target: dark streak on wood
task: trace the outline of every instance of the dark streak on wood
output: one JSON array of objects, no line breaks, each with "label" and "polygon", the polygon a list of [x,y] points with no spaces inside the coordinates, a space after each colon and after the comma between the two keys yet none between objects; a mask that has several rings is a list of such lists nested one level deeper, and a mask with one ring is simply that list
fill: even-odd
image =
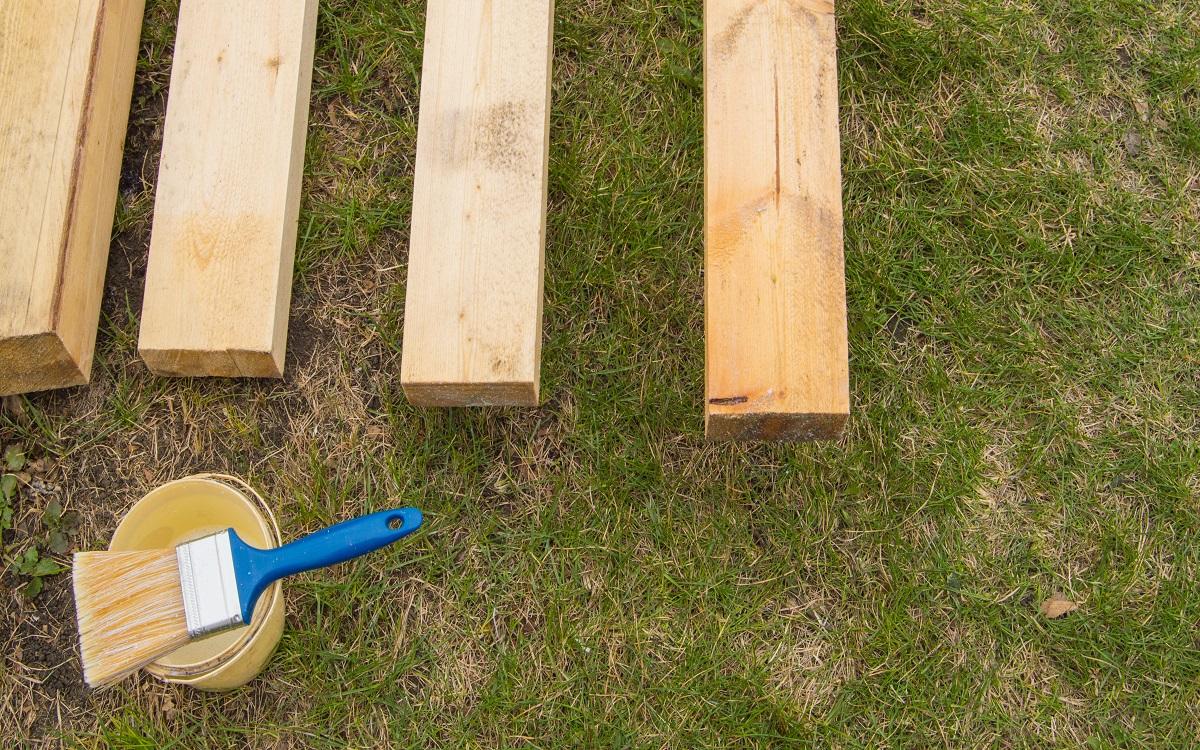
[{"label": "dark streak on wood", "polygon": [[714,405],[734,405],[746,403],[750,400],[745,396],[736,396],[734,397],[718,397],[709,399],[709,404]]},{"label": "dark streak on wood", "polygon": [[796,15],[808,15],[812,16],[831,15],[835,13],[835,3],[831,0],[787,0],[787,5]]},{"label": "dark streak on wood", "polygon": [[75,141],[75,147],[70,174],[63,236],[59,249],[57,271],[50,311],[51,326],[57,328],[61,312],[64,291],[67,256],[75,229],[75,215],[81,187],[81,174],[92,117],[96,84],[96,72],[103,36],[108,18],[108,0],[98,0],[97,18],[90,49],[81,110],[81,118]]},{"label": "dark streak on wood", "polygon": [[773,70],[774,98],[775,152],[775,173],[774,177],[776,216],[780,216],[782,187],[781,176],[781,137],[779,81],[778,60],[776,59]]},{"label": "dark streak on wood", "polygon": [[757,6],[757,4],[745,8],[729,23],[725,30],[714,39],[714,52],[722,57],[727,57],[732,53],[738,42],[745,32],[750,16]]}]

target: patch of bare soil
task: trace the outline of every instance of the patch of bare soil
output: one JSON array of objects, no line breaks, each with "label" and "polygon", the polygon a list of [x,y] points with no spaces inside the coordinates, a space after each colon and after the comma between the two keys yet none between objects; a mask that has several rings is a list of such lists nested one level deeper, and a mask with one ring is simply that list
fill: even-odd
[{"label": "patch of bare soil", "polygon": [[18,576],[6,571],[0,578],[5,600],[0,615],[0,646],[5,656],[4,674],[6,687],[0,689],[0,735],[35,738],[44,737],[55,730],[62,715],[73,713],[85,698],[76,645],[77,633],[74,616],[74,606],[68,575],[59,575],[47,580],[45,588],[35,599],[29,600],[18,590]]}]

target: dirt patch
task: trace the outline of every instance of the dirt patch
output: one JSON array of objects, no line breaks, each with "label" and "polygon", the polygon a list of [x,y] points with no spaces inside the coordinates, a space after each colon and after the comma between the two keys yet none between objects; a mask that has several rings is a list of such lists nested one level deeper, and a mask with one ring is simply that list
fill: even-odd
[{"label": "dirt patch", "polygon": [[[13,527],[2,535],[4,563],[0,568],[0,653],[4,654],[0,695],[0,736],[42,736],[53,728],[63,713],[72,711],[85,699],[76,647],[77,633],[68,573],[32,578],[27,570],[18,574],[17,563],[30,550],[46,563],[64,565],[78,529],[77,514],[71,513],[67,524],[63,522],[61,485],[56,467],[44,458],[23,464],[8,474],[18,481],[8,500]],[[46,521],[49,508],[53,508],[54,521]],[[42,587],[40,593],[34,593],[34,586]]]},{"label": "dirt patch", "polygon": [[0,614],[0,645],[6,655],[4,670],[7,685],[0,710],[0,727],[9,724],[14,731],[0,730],[1,735],[40,738],[54,730],[62,713],[76,713],[85,701],[86,691],[77,654],[77,634],[69,575],[63,574],[48,579],[42,592],[34,600],[28,600],[18,590],[18,577],[6,571],[0,578],[0,585],[7,600]]},{"label": "dirt patch", "polygon": [[166,104],[166,90],[155,91],[146,81],[138,81],[135,88],[122,165],[119,191],[121,207],[109,253],[105,291],[102,303],[102,319],[125,320],[127,310],[141,311],[150,235],[149,231],[163,135],[163,126]]}]

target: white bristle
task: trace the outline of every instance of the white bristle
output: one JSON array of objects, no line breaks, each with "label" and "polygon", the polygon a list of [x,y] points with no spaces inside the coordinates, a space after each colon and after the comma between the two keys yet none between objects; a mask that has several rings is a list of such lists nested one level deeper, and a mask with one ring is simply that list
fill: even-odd
[{"label": "white bristle", "polygon": [[85,682],[94,687],[110,684],[189,642],[175,549],[130,552],[81,552],[74,555],[73,579]]}]

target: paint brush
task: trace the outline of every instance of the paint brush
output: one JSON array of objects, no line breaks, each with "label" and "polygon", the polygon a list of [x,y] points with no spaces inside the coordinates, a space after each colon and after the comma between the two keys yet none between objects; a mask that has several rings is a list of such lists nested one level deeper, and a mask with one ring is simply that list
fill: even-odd
[{"label": "paint brush", "polygon": [[192,640],[250,622],[259,596],[274,581],[298,573],[341,563],[391,544],[416,530],[422,523],[422,513],[414,507],[380,512],[343,522],[277,548],[260,550],[243,542],[232,528],[179,545],[174,549],[127,552],[83,552],[74,554],[73,578],[85,680],[91,687],[111,684]]}]

